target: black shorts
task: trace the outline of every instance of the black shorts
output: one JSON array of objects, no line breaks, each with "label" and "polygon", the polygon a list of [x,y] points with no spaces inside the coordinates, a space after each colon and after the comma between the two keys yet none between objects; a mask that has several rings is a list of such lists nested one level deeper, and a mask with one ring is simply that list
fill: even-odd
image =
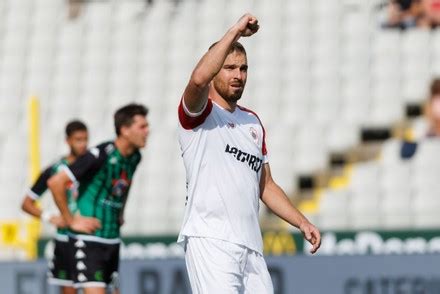
[{"label": "black shorts", "polygon": [[118,270],[119,262],[119,255],[120,243],[110,244],[95,241],[86,241],[73,236],[69,236],[69,245],[73,251],[71,257],[73,276],[73,280],[75,288],[100,287],[109,287],[119,288]]},{"label": "black shorts", "polygon": [[71,252],[69,244],[66,235],[66,240],[54,239],[54,248],[53,257],[49,264],[48,280],[49,284],[63,286],[73,286],[73,281],[71,261]]}]

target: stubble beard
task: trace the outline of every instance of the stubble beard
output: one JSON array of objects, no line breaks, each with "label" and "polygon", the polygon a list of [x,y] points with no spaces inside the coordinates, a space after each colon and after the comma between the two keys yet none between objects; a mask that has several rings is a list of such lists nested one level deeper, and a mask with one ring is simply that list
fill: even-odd
[{"label": "stubble beard", "polygon": [[225,101],[234,103],[241,99],[243,92],[244,88],[244,84],[243,86],[243,90],[233,93],[228,93],[228,86],[227,84],[224,88],[218,85],[214,81],[214,87],[217,92]]}]

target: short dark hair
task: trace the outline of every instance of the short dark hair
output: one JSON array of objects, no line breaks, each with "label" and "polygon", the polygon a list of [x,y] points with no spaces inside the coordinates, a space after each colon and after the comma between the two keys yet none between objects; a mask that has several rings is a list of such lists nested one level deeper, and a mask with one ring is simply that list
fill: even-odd
[{"label": "short dark hair", "polygon": [[121,128],[124,126],[130,126],[132,125],[134,116],[138,115],[147,116],[148,112],[148,108],[146,106],[139,104],[132,103],[127,105],[126,105],[117,110],[114,115],[114,120],[115,130],[118,137],[120,134]]},{"label": "short dark hair", "polygon": [[73,120],[69,122],[68,122],[65,129],[65,133],[66,137],[68,137],[72,136],[75,132],[80,131],[87,131],[87,126],[82,121],[78,120]]},{"label": "short dark hair", "polygon": [[440,95],[440,79],[438,78],[437,78],[432,81],[430,89],[431,99],[434,96]]},{"label": "short dark hair", "polygon": [[[234,52],[239,52],[244,54],[245,55],[246,55],[246,51],[244,47],[240,42],[236,41],[232,43],[229,51],[228,54],[230,54]],[[209,48],[209,50],[213,48],[214,46],[218,44],[218,42],[214,42]]]}]

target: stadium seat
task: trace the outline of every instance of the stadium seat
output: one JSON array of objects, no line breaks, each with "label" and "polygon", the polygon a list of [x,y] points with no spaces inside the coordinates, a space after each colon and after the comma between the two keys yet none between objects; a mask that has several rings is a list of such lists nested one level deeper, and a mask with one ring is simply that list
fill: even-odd
[{"label": "stadium seat", "polygon": [[133,21],[135,19],[145,12],[146,7],[146,3],[142,1],[115,1],[114,4],[112,16],[114,22],[118,25]]},{"label": "stadium seat", "polygon": [[[413,200],[412,207],[414,218],[414,227],[420,229],[435,228],[440,226],[440,221],[438,217],[438,210],[440,207],[440,198],[438,193],[433,193],[433,191],[429,189],[424,191],[422,190],[416,193]],[[439,191],[438,189],[435,191]]]},{"label": "stadium seat", "polygon": [[440,140],[433,138],[429,138],[419,142],[417,151],[415,155],[413,163],[413,167],[416,173],[421,174],[425,173],[429,175],[432,170],[439,170],[440,166],[440,158],[436,155],[438,155],[438,151],[440,147]]},{"label": "stadium seat", "polygon": [[417,141],[425,138],[429,130],[429,124],[425,116],[422,116],[422,117],[414,119],[411,123],[411,125],[410,129],[414,136],[415,140],[417,140]]},{"label": "stadium seat", "polygon": [[319,221],[318,225],[321,230],[332,229],[330,230],[346,229],[349,223],[349,219],[347,214],[348,210],[348,195],[346,191],[325,191],[321,197],[321,200],[319,204]]},{"label": "stadium seat", "polygon": [[402,162],[390,165],[386,165],[381,167],[381,174],[380,178],[382,188],[385,190],[395,190],[399,189],[406,190],[410,190],[411,178],[414,176],[411,174],[410,163],[402,161]]},{"label": "stadium seat", "polygon": [[355,193],[351,193],[348,203],[349,224],[350,228],[356,230],[371,229],[375,229],[380,227],[382,222],[381,216],[379,211],[380,203],[380,196],[378,192],[375,193],[367,189],[360,191],[356,191]]},{"label": "stadium seat", "polygon": [[363,80],[361,81],[353,81],[345,83],[342,89],[341,114],[341,118],[346,122],[353,125],[358,126],[367,121],[368,116],[371,102],[370,101],[370,84],[368,80]]},{"label": "stadium seat", "polygon": [[402,35],[402,41],[401,46],[402,54],[405,56],[414,56],[422,57],[425,50],[430,47],[431,41],[431,31],[424,29],[413,29],[415,30],[410,30],[406,32]]},{"label": "stadium seat", "polygon": [[378,185],[380,172],[380,165],[376,162],[372,162],[360,163],[353,166],[349,187],[354,194],[362,193],[367,190],[375,194],[379,189]]},{"label": "stadium seat", "polygon": [[[402,84],[402,94],[403,98],[406,103],[422,103],[426,100],[427,94],[427,90],[429,86],[430,79],[422,76],[417,76],[419,77],[405,78]],[[432,73],[435,74],[437,73]]]},{"label": "stadium seat", "polygon": [[348,149],[357,145],[360,139],[360,135],[358,130],[355,126],[342,121],[336,121],[331,123],[325,135],[326,137],[326,144],[331,152],[344,152],[348,150]]},{"label": "stadium seat", "polygon": [[411,194],[410,190],[399,189],[395,190],[391,189],[384,192],[380,207],[382,223],[381,226],[386,229],[390,229],[394,230],[399,229],[405,229],[409,228],[413,226],[413,220],[412,205]]}]

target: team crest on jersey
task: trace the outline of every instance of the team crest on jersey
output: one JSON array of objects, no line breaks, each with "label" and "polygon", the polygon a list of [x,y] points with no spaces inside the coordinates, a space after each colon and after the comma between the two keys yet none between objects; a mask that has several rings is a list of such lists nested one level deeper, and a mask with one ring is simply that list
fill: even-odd
[{"label": "team crest on jersey", "polygon": [[112,184],[112,194],[113,196],[122,197],[126,192],[129,186],[131,181],[128,179],[126,171],[122,171],[120,177],[117,179],[113,179]]},{"label": "team crest on jersey", "polygon": [[250,133],[255,143],[256,143],[257,145],[259,140],[257,131],[252,127],[250,127]]}]

